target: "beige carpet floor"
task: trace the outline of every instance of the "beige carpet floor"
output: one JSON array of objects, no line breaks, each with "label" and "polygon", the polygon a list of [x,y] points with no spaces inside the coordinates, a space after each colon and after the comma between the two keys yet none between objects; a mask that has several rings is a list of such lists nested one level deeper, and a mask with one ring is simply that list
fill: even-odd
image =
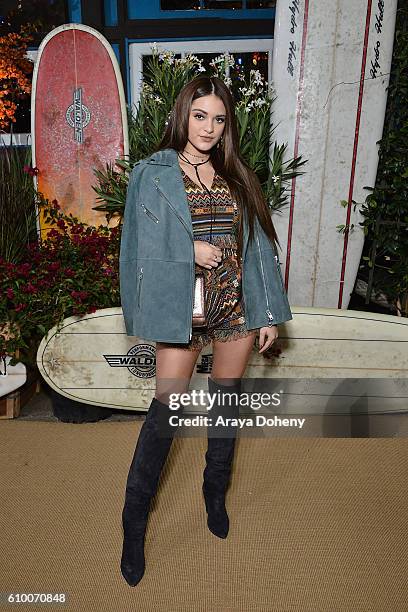
[{"label": "beige carpet floor", "polygon": [[118,423],[106,422],[79,425],[43,422],[3,421],[0,425],[1,473],[1,592],[67,593],[66,606],[0,606],[10,610],[48,609],[80,612],[177,611],[264,612],[400,612],[408,610],[407,576],[408,572],[408,439],[240,438],[237,443],[233,477],[227,500],[231,524],[228,539],[220,540],[208,532],[201,483],[206,440],[202,438],[176,438],[161,479],[161,486],[150,516],[146,541],[146,573],[137,587],[129,588],[119,571],[122,537],[120,517],[127,474],[141,422]]}]

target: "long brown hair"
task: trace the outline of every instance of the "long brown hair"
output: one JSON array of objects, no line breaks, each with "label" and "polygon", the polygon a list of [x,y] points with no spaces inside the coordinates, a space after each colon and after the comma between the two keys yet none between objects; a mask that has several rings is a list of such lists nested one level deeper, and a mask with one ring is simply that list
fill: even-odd
[{"label": "long brown hair", "polygon": [[[210,158],[215,171],[225,179],[230,189],[231,194],[237,203],[242,213],[246,214],[249,230],[249,240],[253,240],[254,232],[254,220],[256,215],[263,229],[272,243],[276,242],[280,245],[269,211],[268,205],[259,180],[256,174],[248,165],[241,156],[239,148],[239,140],[234,101],[230,91],[223,81],[217,77],[200,76],[195,78],[185,85],[180,92],[171,111],[165,132],[161,141],[156,150],[157,151],[167,148],[172,148],[178,151],[183,151],[188,141],[188,132],[189,118],[192,102],[201,97],[213,94],[221,99],[226,109],[226,118],[222,141],[210,151]],[[243,239],[243,215],[241,213],[238,234],[238,255],[242,257]]]}]

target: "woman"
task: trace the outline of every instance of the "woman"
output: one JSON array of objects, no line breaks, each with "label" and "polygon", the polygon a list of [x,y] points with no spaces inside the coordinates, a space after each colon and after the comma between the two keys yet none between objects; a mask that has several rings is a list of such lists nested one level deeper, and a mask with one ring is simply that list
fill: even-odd
[{"label": "woman", "polygon": [[[121,299],[127,334],[156,342],[156,391],[140,433],[129,472],[122,518],[124,531],[121,571],[128,584],[134,586],[141,580],[145,570],[144,541],[150,502],[156,492],[160,474],[171,446],[175,428],[169,425],[169,416],[175,415],[169,407],[169,394],[186,392],[199,354],[203,346],[213,342],[213,367],[208,382],[210,393],[222,399],[222,393],[231,392],[232,402],[215,401],[211,415],[238,416],[240,384],[258,331],[261,354],[278,338],[277,325],[292,318],[281,274],[276,245],[277,237],[258,178],[241,157],[233,99],[229,90],[220,78],[201,76],[188,83],[179,94],[169,118],[165,133],[156,153],[136,164],[130,176],[122,232],[120,262]],[[221,539],[228,535],[229,520],[225,505],[225,495],[229,483],[235,443],[235,428],[227,428],[218,437],[209,432],[203,486],[208,528]],[[194,275],[200,271],[205,274],[206,327],[200,329],[192,326]]]}]

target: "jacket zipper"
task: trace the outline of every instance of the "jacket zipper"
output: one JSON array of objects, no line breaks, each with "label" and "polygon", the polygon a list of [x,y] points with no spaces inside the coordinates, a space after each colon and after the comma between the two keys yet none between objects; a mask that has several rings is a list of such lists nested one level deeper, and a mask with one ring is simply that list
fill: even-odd
[{"label": "jacket zipper", "polygon": [[176,210],[170,201],[162,191],[157,184],[155,184],[156,188],[161,194],[167,202],[172,210],[180,220],[187,232],[191,240],[193,253],[192,262],[193,262],[191,267],[192,269],[191,295],[191,318],[190,316],[191,324],[190,328],[189,341],[190,341],[192,337],[192,322],[194,302],[194,284],[195,268],[194,263],[195,259],[194,246],[194,241],[191,235],[190,230],[183,219]]},{"label": "jacket zipper", "polygon": [[277,266],[278,274],[280,277],[282,287],[286,292],[283,279],[281,270],[280,263],[278,259],[278,255],[275,255],[276,264]]},{"label": "jacket zipper", "polygon": [[138,276],[139,280],[138,287],[138,297],[137,299],[138,307],[140,310],[140,303],[141,289],[141,285],[143,277],[143,268],[140,268],[140,271]]},{"label": "jacket zipper", "polygon": [[184,220],[179,214],[170,201],[166,196],[161,190],[157,184],[156,183],[156,188],[166,200],[173,211],[179,219],[185,228],[191,240],[193,241],[190,231]]},{"label": "jacket zipper", "polygon": [[142,202],[141,205],[144,211],[151,219],[157,223],[159,223],[159,220],[149,209],[148,210]]},{"label": "jacket zipper", "polygon": [[264,273],[263,262],[261,254],[260,244],[259,241],[258,228],[256,228],[257,241],[260,259],[261,267],[261,272],[263,280],[264,288],[265,292],[267,309],[266,308],[266,313],[268,317],[269,323],[268,321],[268,326],[272,326],[273,317],[271,312],[270,310],[268,297]]}]

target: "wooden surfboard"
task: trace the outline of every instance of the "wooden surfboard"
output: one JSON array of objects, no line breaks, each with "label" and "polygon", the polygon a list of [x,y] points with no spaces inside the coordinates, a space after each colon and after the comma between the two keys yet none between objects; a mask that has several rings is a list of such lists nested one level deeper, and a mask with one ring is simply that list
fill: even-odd
[{"label": "wooden surfboard", "polygon": [[[128,154],[128,127],[123,83],[115,54],[109,43],[99,32],[88,26],[70,23],[55,28],[43,40],[39,49],[33,73],[31,126],[33,166],[39,169],[35,187],[50,200],[57,199],[64,212],[71,213],[81,221],[93,225],[106,224],[105,213],[91,209],[97,205],[96,199],[97,195],[91,186],[98,184],[93,169],[105,170],[107,162],[114,164],[115,159]],[[44,233],[46,225],[41,214],[38,229]]]},{"label": "wooden surfboard", "polygon": [[[397,5],[397,0],[328,0],[321,2],[306,0],[277,1],[272,72],[273,83],[277,96],[273,106],[274,137],[278,142],[288,142],[287,159],[300,155],[309,162],[301,169],[307,173],[293,180],[289,207],[274,218],[282,247],[283,274],[290,304],[320,307],[347,308],[358,270],[365,236],[358,224],[362,219],[357,208],[354,212],[352,201],[363,202],[369,193],[364,186],[374,187],[378,163],[378,141],[382,136],[392,55]],[[346,235],[337,232],[337,225],[355,225],[354,231]],[[348,201],[348,207],[342,207],[340,201]]]},{"label": "wooden surfboard", "polygon": [[[279,326],[279,337],[267,358],[258,352],[256,340],[244,378],[244,391],[253,392],[266,391],[264,382],[284,391],[283,410],[289,413],[347,413],[363,399],[367,412],[378,413],[405,411],[407,407],[408,387],[408,320],[394,316],[347,310],[292,307],[293,319]],[[41,342],[37,355],[37,363],[41,374],[48,384],[59,393],[76,401],[119,409],[138,410],[147,408],[155,392],[156,357],[155,343],[126,335],[121,307],[99,310],[80,319],[73,317],[66,319],[59,334],[54,327]],[[189,389],[207,390],[207,379],[211,372],[212,347],[208,346],[200,353]]]}]

